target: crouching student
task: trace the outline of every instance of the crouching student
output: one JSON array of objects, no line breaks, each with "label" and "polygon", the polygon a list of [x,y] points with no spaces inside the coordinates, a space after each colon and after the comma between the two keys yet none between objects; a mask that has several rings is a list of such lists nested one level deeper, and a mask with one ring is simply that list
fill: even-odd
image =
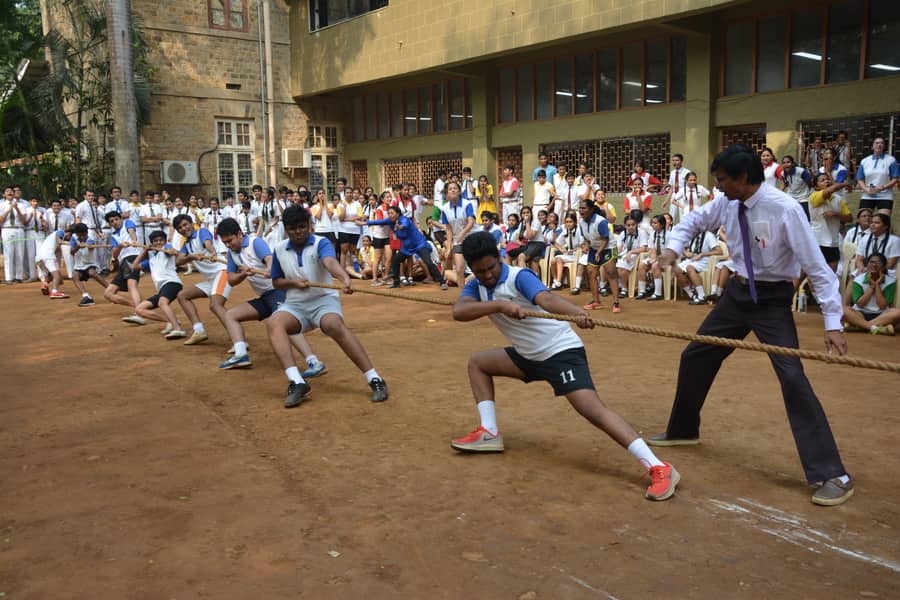
[{"label": "crouching student", "polygon": [[183,286],[176,270],[176,258],[179,253],[167,241],[167,233],[162,230],[156,230],[149,233],[150,246],[144,248],[132,263],[132,270],[149,269],[157,293],[141,302],[135,309],[138,316],[151,320],[166,323],[165,328],[160,332],[168,339],[185,338],[186,334],[175,314],[171,304],[177,297]]},{"label": "crouching student", "polygon": [[510,342],[510,347],[486,350],[471,355],[468,367],[469,379],[481,422],[480,426],[466,436],[451,441],[451,447],[462,452],[500,452],[504,450],[503,438],[498,429],[495,411],[495,377],[507,377],[525,382],[544,381],[549,382],[557,396],[565,396],[577,412],[624,447],[647,468],[652,482],[644,495],[651,500],[666,500],[674,494],[681,475],[672,466],[659,460],[644,441],[622,417],[604,405],[595,390],[583,343],[567,322],[525,316],[527,312],[548,312],[575,316],[578,327],[589,329],[595,325],[585,310],[550,292],[530,270],[502,264],[493,238],[487,233],[477,232],[463,242],[463,255],[475,277],[466,285],[453,309],[453,318],[458,321],[471,321],[487,316]]},{"label": "crouching student", "polygon": [[35,258],[37,273],[41,282],[41,292],[52,300],[70,298],[67,294],[60,292],[59,288],[62,284],[62,277],[59,268],[60,244],[70,241],[71,233],[60,230],[52,231],[38,246]]},{"label": "crouching student", "polygon": [[108,285],[106,281],[100,274],[100,268],[96,251],[99,247],[108,247],[104,244],[97,244],[94,239],[89,239],[88,235],[89,229],[85,223],[78,223],[73,228],[74,237],[70,240],[69,252],[74,258],[73,268],[74,272],[72,280],[82,296],[79,307],[93,306],[95,302],[86,290],[85,282],[92,279],[105,289]]},{"label": "crouching student", "polygon": [[[217,232],[219,238],[227,249],[227,265],[228,283],[233,288],[246,280],[258,297],[226,310],[224,324],[232,342],[231,357],[218,366],[223,370],[252,367],[242,321],[263,321],[270,317],[285,300],[285,291],[274,289],[270,274],[272,254],[268,245],[263,239],[244,234],[238,221],[232,218],[226,218],[218,225]],[[302,374],[304,380],[327,373],[327,366],[317,358],[301,333],[290,335],[290,341],[305,359],[308,367]]]}]

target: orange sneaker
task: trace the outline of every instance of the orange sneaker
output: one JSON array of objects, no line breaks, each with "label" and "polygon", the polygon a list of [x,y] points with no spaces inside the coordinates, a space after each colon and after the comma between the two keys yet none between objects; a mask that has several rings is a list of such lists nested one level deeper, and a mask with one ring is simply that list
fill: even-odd
[{"label": "orange sneaker", "polygon": [[655,501],[663,501],[673,496],[675,492],[676,487],[680,480],[680,475],[676,469],[668,463],[664,462],[662,466],[654,466],[649,469],[649,474],[651,479],[651,483],[646,492],[645,497]]},{"label": "orange sneaker", "polygon": [[52,299],[65,299],[70,297],[66,294],[58,291],[52,291],[50,292],[49,293],[49,298]]},{"label": "orange sneaker", "polygon": [[50,295],[50,290],[48,285],[42,281],[41,286],[41,293],[46,296]]},{"label": "orange sneaker", "polygon": [[612,313],[619,313],[622,311],[618,302],[614,302],[612,308]]},{"label": "orange sneaker", "polygon": [[595,302],[593,301],[586,304],[582,307],[586,310],[594,310],[603,309],[604,305],[600,302]]},{"label": "orange sneaker", "polygon": [[466,452],[501,452],[504,450],[503,439],[499,432],[495,435],[480,426],[464,437],[451,440],[451,447],[459,451]]}]

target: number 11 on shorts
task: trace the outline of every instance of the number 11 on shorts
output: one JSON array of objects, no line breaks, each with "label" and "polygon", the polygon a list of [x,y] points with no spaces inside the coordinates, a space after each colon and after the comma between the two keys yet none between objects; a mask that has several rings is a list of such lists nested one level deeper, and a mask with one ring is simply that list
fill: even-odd
[{"label": "number 11 on shorts", "polygon": [[563,384],[572,383],[575,379],[572,369],[569,370],[565,370],[560,372],[561,379]]}]

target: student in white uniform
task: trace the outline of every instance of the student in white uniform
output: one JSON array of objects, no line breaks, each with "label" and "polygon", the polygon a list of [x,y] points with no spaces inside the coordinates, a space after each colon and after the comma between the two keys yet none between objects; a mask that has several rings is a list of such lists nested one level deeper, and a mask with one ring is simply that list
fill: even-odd
[{"label": "student in white uniform", "polygon": [[599,284],[598,280],[601,270],[606,272],[614,298],[612,313],[621,313],[618,297],[618,283],[615,269],[616,253],[616,236],[606,219],[598,213],[595,203],[583,200],[579,208],[580,214],[579,229],[583,241],[582,246],[584,265],[586,263],[592,300],[583,307],[587,310],[593,310],[605,308],[599,297]]},{"label": "student in white uniform", "polygon": [[226,248],[216,232],[219,224],[226,218],[230,216],[220,207],[218,199],[215,197],[209,198],[209,208],[206,212],[202,226],[206,228],[209,232],[213,234],[213,244],[218,255],[222,256],[226,253]]},{"label": "student in white uniform", "polygon": [[583,342],[567,322],[525,317],[525,312],[545,312],[572,315],[580,328],[594,328],[594,323],[585,311],[549,291],[532,271],[502,264],[493,236],[485,232],[478,232],[464,240],[463,249],[466,261],[475,276],[464,288],[453,310],[454,320],[473,321],[487,316],[509,341],[512,346],[479,351],[469,358],[468,372],[473,395],[480,418],[480,425],[467,436],[451,440],[451,447],[462,452],[503,452],[504,442],[498,427],[495,409],[495,377],[510,378],[525,382],[546,381],[552,386],[556,396],[564,396],[578,413],[630,452],[647,470],[652,482],[644,496],[660,502],[673,496],[681,475],[669,464],[660,461],[630,425],[601,401],[594,386]]},{"label": "student in white uniform", "polygon": [[894,157],[886,152],[885,138],[879,136],[874,139],[872,147],[873,153],[861,160],[856,176],[858,187],[863,193],[860,203],[860,208],[869,208],[874,211],[885,210],[890,214],[893,207],[893,190],[900,182],[900,167]]},{"label": "student in white uniform", "polygon": [[25,277],[25,228],[30,221],[27,204],[16,199],[12,187],[5,187],[3,192],[4,200],[0,205],[0,226],[2,226],[2,239],[5,275],[4,284],[22,283]]},{"label": "student in white uniform", "polygon": [[151,233],[155,231],[164,231],[165,229],[163,222],[163,208],[156,199],[156,195],[148,190],[145,194],[146,203],[141,207],[140,218],[143,232],[143,236],[146,241],[145,243],[149,243]]},{"label": "student in white uniform", "polygon": [[782,159],[782,167],[781,178],[778,184],[779,188],[793,198],[800,204],[808,218],[810,218],[810,208],[808,203],[808,199],[811,189],[815,189],[815,183],[810,172],[806,169],[796,164],[795,159],[789,155],[785,155]]},{"label": "student in white uniform", "polygon": [[900,238],[891,233],[891,217],[882,213],[877,213],[872,216],[868,232],[861,238],[857,246],[856,267],[856,276],[864,272],[864,261],[873,253],[879,253],[885,256],[887,260],[886,267],[889,273],[894,275],[900,258]]},{"label": "student in white uniform", "polygon": [[[137,314],[143,318],[166,323],[166,327],[160,332],[168,339],[177,339],[186,337],[186,333],[183,329],[171,305],[183,287],[176,270],[176,257],[180,253],[171,245],[166,242],[166,233],[161,230],[154,230],[149,236],[150,246],[144,248],[132,263],[132,270],[149,269],[157,293],[143,301],[136,307]],[[157,307],[162,315],[156,312]]]},{"label": "student in white uniform", "polygon": [[840,230],[843,223],[848,223],[853,219],[846,202],[837,192],[843,189],[852,189],[853,185],[849,183],[835,183],[827,173],[817,174],[814,184],[816,189],[808,198],[810,222],[813,234],[830,268],[835,271],[840,260],[841,250],[841,239]]},{"label": "student in white uniform", "polygon": [[[580,236],[575,213],[569,212],[565,217],[564,226],[556,239],[554,246],[557,253],[553,259],[555,271],[552,289],[557,290],[562,288],[562,280],[568,264],[574,263],[576,256],[582,245],[583,241]],[[577,279],[568,282],[572,294],[574,295],[580,292],[582,266],[578,265],[576,269]]]},{"label": "student in white uniform", "polygon": [[665,210],[668,202],[668,213],[672,218],[674,223],[684,216],[697,209],[710,198],[710,191],[706,188],[698,183],[697,173],[689,172],[684,180],[684,185],[679,188],[678,191],[672,190],[668,199],[663,204],[662,209]]},{"label": "student in white uniform", "polygon": [[74,259],[74,269],[72,280],[82,297],[78,307],[94,306],[95,302],[87,291],[84,282],[93,279],[105,289],[108,285],[107,281],[100,275],[100,270],[96,251],[99,244],[89,237],[89,227],[84,223],[78,223],[73,228],[73,236],[70,241],[69,250]]},{"label": "student in white uniform", "polygon": [[62,281],[62,276],[59,269],[60,245],[69,241],[72,233],[67,233],[62,230],[57,230],[51,232],[41,243],[36,254],[36,269],[41,282],[41,292],[52,300],[69,298],[68,295],[59,291]]},{"label": "student in white uniform", "polygon": [[[131,219],[122,219],[121,214],[115,211],[111,211],[106,214],[106,220],[111,225],[110,240],[112,246],[110,266],[115,269],[116,275],[104,292],[104,298],[112,303],[133,308],[141,303],[141,298],[139,286],[141,271],[132,269],[132,264],[136,256],[140,254],[140,249],[137,242],[137,227]],[[145,324],[145,320],[136,314],[123,317],[123,321],[139,325]],[[128,293],[128,299],[119,295],[120,290]]]},{"label": "student in white uniform", "polygon": [[[668,231],[665,216],[657,214],[651,218],[651,233],[647,239],[648,257],[640,262],[638,266],[638,292],[636,299],[646,299],[650,301],[659,301],[664,298],[663,289],[663,272],[658,261],[659,257],[665,249]],[[651,294],[646,285],[648,272],[653,276],[653,290]]]},{"label": "student in white uniform", "polygon": [[179,255],[176,259],[176,266],[182,267],[191,264],[204,280],[193,286],[184,287],[177,296],[178,302],[192,324],[193,332],[189,339],[183,343],[188,346],[202,343],[208,340],[208,335],[192,300],[204,297],[209,298],[209,309],[225,326],[225,304],[231,292],[224,263],[218,261],[212,234],[205,228],[195,229],[191,215],[180,215],[175,218],[174,227],[185,240]]},{"label": "student in white uniform", "polygon": [[714,232],[705,231],[697,234],[683,251],[683,259],[675,266],[675,275],[679,285],[690,298],[689,305],[701,305],[706,303],[706,294],[701,276],[708,268],[710,256],[722,255],[722,250],[717,241]]},{"label": "student in white uniform", "polygon": [[643,214],[639,211],[632,211],[638,214],[630,214],[625,217],[625,230],[618,238],[618,257],[616,265],[619,287],[619,297],[625,299],[628,295],[628,283],[631,271],[636,268],[639,256],[648,250],[648,237],[646,231],[638,227],[638,222],[636,217]]},{"label": "student in white uniform", "polygon": [[895,335],[894,326],[900,323],[900,309],[894,308],[897,290],[896,277],[886,272],[886,257],[878,253],[873,253],[867,258],[864,273],[857,275],[845,293],[842,319],[846,324],[874,334]]},{"label": "student in white uniform", "polygon": [[459,288],[465,284],[465,262],[462,255],[462,241],[473,232],[475,225],[475,218],[472,204],[464,202],[461,196],[461,186],[454,181],[446,185],[446,194],[447,200],[441,209],[441,223],[446,229],[453,269],[446,272],[447,280],[456,283]]},{"label": "student in white uniform", "polygon": [[291,335],[317,328],[336,341],[344,352],[364,374],[372,391],[371,402],[383,402],[389,398],[386,384],[373,367],[366,351],[343,321],[340,299],[337,290],[309,287],[308,282],[331,284],[334,278],[343,283],[345,293],[352,293],[350,277],[337,261],[333,245],[326,239],[311,233],[310,215],[302,207],[292,206],[285,211],[283,218],[287,240],[278,245],[274,251],[271,269],[273,288],[286,291],[286,300],[266,322],[270,342],[283,367],[290,382],[285,403],[286,408],[296,407],[310,394],[311,390],[296,365],[290,340]]}]

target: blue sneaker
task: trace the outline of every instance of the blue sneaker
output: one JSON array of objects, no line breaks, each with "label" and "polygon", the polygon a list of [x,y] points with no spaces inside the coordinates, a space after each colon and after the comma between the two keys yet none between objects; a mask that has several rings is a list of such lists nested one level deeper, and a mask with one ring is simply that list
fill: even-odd
[{"label": "blue sneaker", "polygon": [[304,371],[302,372],[302,376],[304,379],[313,378],[327,373],[327,366],[321,361],[317,360]]},{"label": "blue sneaker", "polygon": [[248,368],[252,366],[252,362],[248,354],[241,356],[234,356],[230,357],[225,361],[219,365],[219,369],[224,370],[239,368]]}]

